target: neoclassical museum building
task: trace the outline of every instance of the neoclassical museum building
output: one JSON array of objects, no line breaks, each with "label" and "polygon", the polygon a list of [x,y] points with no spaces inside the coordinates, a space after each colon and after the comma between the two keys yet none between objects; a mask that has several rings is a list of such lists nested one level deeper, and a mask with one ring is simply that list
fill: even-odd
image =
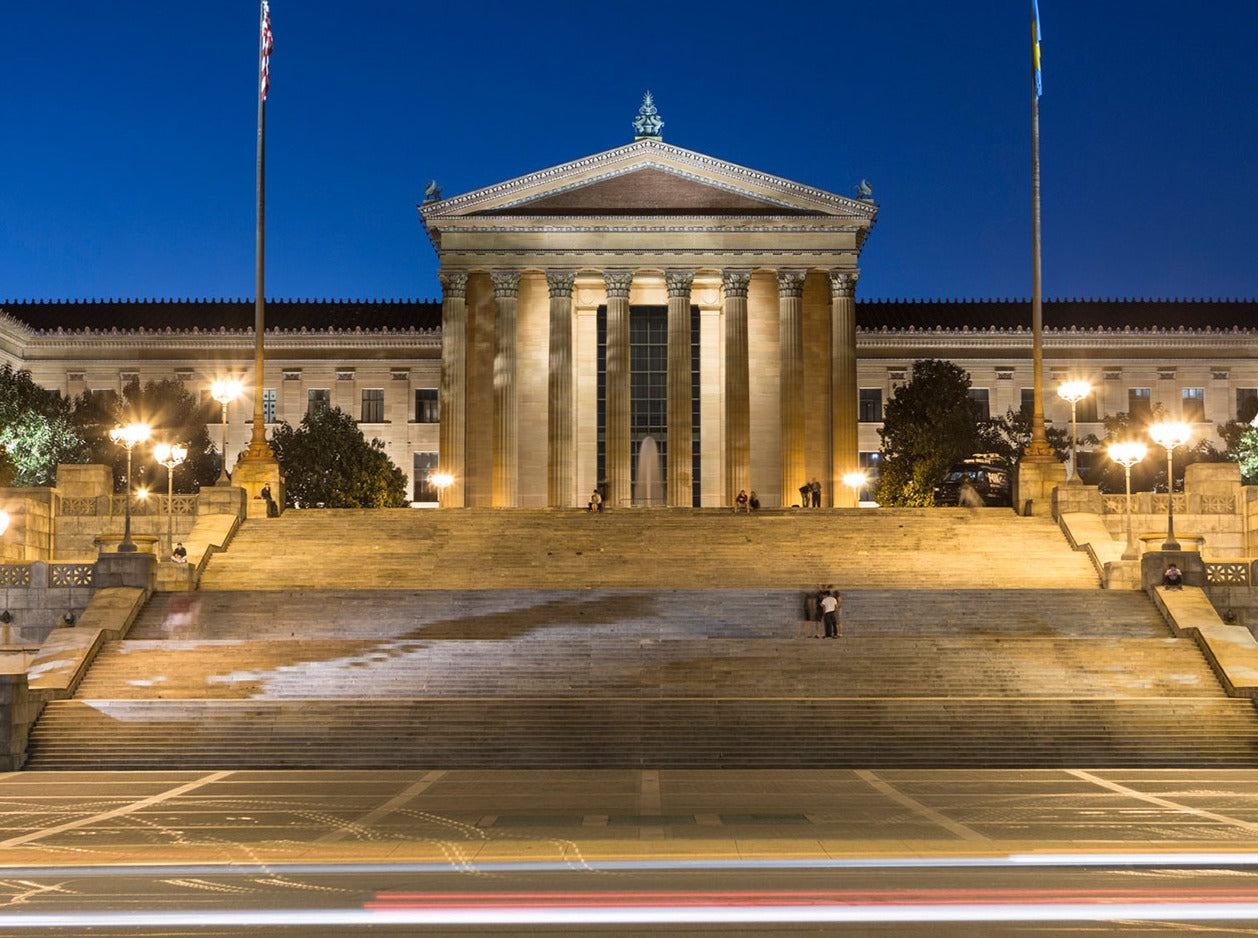
[{"label": "neoclassical museum building", "polygon": [[[859,255],[879,211],[866,187],[852,199],[666,144],[645,106],[636,139],[621,147],[445,199],[432,187],[419,212],[440,262],[441,301],[267,300],[263,413],[267,422],[298,422],[310,408],[340,406],[408,473],[415,503],[478,507],[579,507],[597,486],[608,505],[729,506],[740,489],[755,490],[764,506],[791,505],[804,481],[821,480],[825,505],[852,505],[858,496],[840,481],[851,469],[875,467],[883,406],[919,358],[951,359],[970,371],[974,399],[993,416],[1029,405],[1033,391],[1029,300],[861,301]],[[1258,304],[1254,300],[1118,299],[1044,301],[1045,416],[1061,426],[1071,414],[1054,390],[1064,379],[1088,379],[1095,391],[1079,405],[1080,433],[1097,432],[1101,415],[1163,408],[1213,438],[1217,423],[1252,417],[1258,406]],[[30,301],[0,302],[0,361],[31,372],[38,384],[69,394],[116,392],[132,380],[176,379],[205,395],[216,377],[240,376],[249,390],[229,410],[228,464],[249,442],[253,409],[253,302],[242,300]],[[432,482],[438,469],[453,481],[439,492]]]}]

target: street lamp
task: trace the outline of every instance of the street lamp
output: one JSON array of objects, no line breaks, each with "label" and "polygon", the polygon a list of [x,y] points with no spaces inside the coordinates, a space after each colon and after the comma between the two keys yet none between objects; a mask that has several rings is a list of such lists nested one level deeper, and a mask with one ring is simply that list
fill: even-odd
[{"label": "street lamp", "polygon": [[1147,445],[1137,442],[1122,442],[1111,444],[1108,448],[1108,455],[1111,460],[1123,466],[1125,471],[1126,511],[1126,532],[1127,544],[1122,556],[1122,560],[1134,560],[1139,558],[1139,551],[1134,538],[1132,522],[1131,489],[1131,467],[1144,459],[1147,454]]},{"label": "street lamp", "polygon": [[125,482],[124,514],[125,518],[124,537],[118,548],[118,552],[137,552],[137,545],[131,540],[131,499],[130,482],[132,467],[132,450],[136,445],[149,439],[151,431],[147,424],[138,422],[111,429],[108,434],[113,442],[124,447],[127,453],[127,468]]},{"label": "street lamp", "polygon": [[225,486],[230,484],[228,473],[226,468],[227,450],[228,404],[243,393],[243,383],[238,379],[224,379],[213,381],[211,387],[211,397],[222,405],[222,467],[216,485]]},{"label": "street lamp", "polygon": [[0,535],[4,534],[8,527],[10,522],[10,517],[7,511],[0,510]]},{"label": "street lamp", "polygon": [[1192,437],[1192,428],[1188,423],[1167,421],[1152,425],[1148,430],[1154,442],[1165,448],[1167,457],[1168,521],[1167,539],[1162,546],[1163,551],[1177,551],[1181,549],[1174,536],[1173,521],[1173,452],[1176,447],[1184,445]]},{"label": "street lamp", "polygon": [[444,504],[445,494],[446,489],[453,484],[454,480],[453,475],[443,472],[435,472],[430,475],[429,480],[432,485],[438,490],[438,504]]},{"label": "street lamp", "polygon": [[167,506],[169,547],[167,553],[174,548],[173,533],[173,470],[186,459],[188,452],[186,447],[179,444],[159,443],[154,448],[154,460],[167,468],[168,484],[168,497]]},{"label": "street lamp", "polygon": [[1065,381],[1058,387],[1058,395],[1064,400],[1070,403],[1071,407],[1072,440],[1071,457],[1071,477],[1066,481],[1070,484],[1081,484],[1081,479],[1077,470],[1077,403],[1091,393],[1092,388],[1089,382],[1081,380]]},{"label": "street lamp", "polygon": [[868,484],[868,475],[863,471],[853,471],[843,475],[842,482],[853,489],[855,503],[859,508],[860,500],[860,491]]}]

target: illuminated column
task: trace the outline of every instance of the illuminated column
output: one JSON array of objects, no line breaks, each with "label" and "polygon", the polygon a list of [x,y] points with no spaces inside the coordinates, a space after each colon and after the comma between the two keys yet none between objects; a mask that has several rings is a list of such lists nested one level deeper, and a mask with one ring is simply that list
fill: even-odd
[{"label": "illuminated column", "polygon": [[668,301],[667,378],[667,503],[669,507],[691,507],[693,503],[693,484],[692,359],[690,293],[694,272],[672,270],[665,273]]},{"label": "illuminated column", "polygon": [[858,489],[842,484],[843,477],[859,471],[857,362],[856,358],[856,336],[855,293],[858,271],[831,271],[831,413],[832,479],[829,487],[836,507],[857,507]]},{"label": "illuminated column", "polygon": [[725,506],[733,506],[739,490],[750,491],[750,417],[747,303],[750,271],[726,270],[722,278],[724,301],[725,335]]},{"label": "illuminated column", "polygon": [[442,367],[439,406],[439,472],[453,480],[447,485],[439,488],[439,503],[442,508],[464,506],[465,478],[466,374],[466,298],[467,274],[463,272],[442,272],[438,275],[443,288],[442,309]]},{"label": "illuminated column", "polygon": [[631,503],[630,367],[629,296],[633,273],[629,271],[608,271],[604,275],[607,296],[606,349],[605,460],[607,488],[606,504],[613,508],[629,507]]},{"label": "illuminated column", "polygon": [[495,336],[495,354],[493,371],[494,397],[492,507],[516,507],[518,503],[518,392],[516,382],[516,331],[518,294],[520,271],[496,271],[491,273],[496,305]]},{"label": "illuminated column", "polygon": [[781,456],[781,504],[789,507],[799,496],[799,489],[806,482],[803,389],[803,345],[802,296],[805,277],[804,271],[784,271],[778,271],[780,353],[781,357],[780,394]]},{"label": "illuminated column", "polygon": [[573,343],[572,294],[576,274],[571,271],[553,271],[546,274],[550,300],[549,358],[548,373],[548,505],[555,508],[572,507],[575,503],[574,403],[572,347]]}]

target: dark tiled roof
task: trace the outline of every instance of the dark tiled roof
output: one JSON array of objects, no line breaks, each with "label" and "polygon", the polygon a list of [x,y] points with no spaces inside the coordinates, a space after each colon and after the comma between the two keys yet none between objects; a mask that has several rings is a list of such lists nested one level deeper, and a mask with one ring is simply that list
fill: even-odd
[{"label": "dark tiled roof", "polygon": [[[1113,329],[1143,329],[1153,327],[1161,329],[1247,329],[1258,328],[1258,301],[1251,299],[1046,299],[1043,303],[1043,323],[1046,328]],[[1031,299],[929,300],[878,300],[857,300],[857,324],[866,329],[936,328],[955,329],[967,327],[974,329],[1031,327]]]},{"label": "dark tiled roof", "polygon": [[[162,299],[142,300],[109,299],[85,301],[0,301],[0,309],[33,328],[46,330],[117,329],[181,330],[190,328],[240,330],[251,329],[256,318],[253,299],[193,300]],[[270,300],[266,302],[266,330],[329,329],[364,329],[428,330],[441,327],[440,302],[425,300]]]},{"label": "dark tiled roof", "polygon": [[[81,301],[0,301],[0,309],[35,329],[53,330],[108,329],[250,329],[254,321],[254,305],[251,299],[219,300],[109,300]],[[1045,328],[1114,329],[1133,328],[1258,329],[1258,299],[1048,299],[1043,302]],[[427,330],[440,328],[441,310],[438,300],[267,300],[266,312],[267,330],[364,329]],[[858,300],[857,324],[864,329],[943,328],[947,329],[1030,328],[1031,300],[1027,299],[932,300]]]}]

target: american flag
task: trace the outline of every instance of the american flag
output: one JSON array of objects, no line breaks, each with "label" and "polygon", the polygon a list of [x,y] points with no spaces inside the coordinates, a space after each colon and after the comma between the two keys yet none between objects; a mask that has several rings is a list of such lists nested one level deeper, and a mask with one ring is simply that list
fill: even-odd
[{"label": "american flag", "polygon": [[262,0],[261,7],[260,68],[260,96],[262,101],[266,100],[269,87],[269,60],[273,47],[273,41],[269,9],[269,4],[266,0]]}]

